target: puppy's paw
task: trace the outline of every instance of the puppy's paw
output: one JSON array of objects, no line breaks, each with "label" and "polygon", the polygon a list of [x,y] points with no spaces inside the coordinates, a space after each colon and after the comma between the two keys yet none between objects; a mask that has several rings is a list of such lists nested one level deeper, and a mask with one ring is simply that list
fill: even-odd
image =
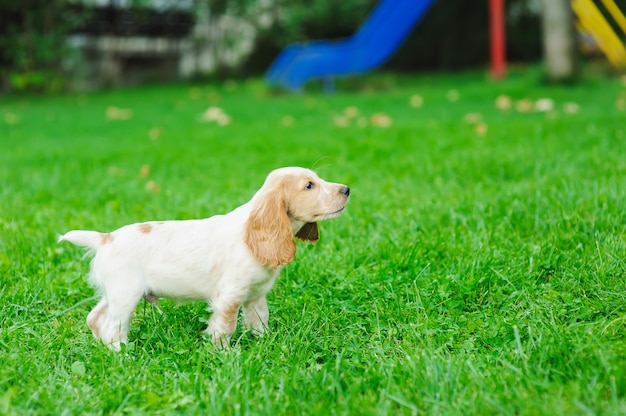
[{"label": "puppy's paw", "polygon": [[218,331],[213,330],[209,327],[204,331],[207,338],[209,338],[216,348],[222,350],[230,348],[230,337]]},{"label": "puppy's paw", "polygon": [[266,326],[262,325],[258,326],[260,327],[249,328],[251,335],[256,338],[261,338],[263,337],[269,332]]}]

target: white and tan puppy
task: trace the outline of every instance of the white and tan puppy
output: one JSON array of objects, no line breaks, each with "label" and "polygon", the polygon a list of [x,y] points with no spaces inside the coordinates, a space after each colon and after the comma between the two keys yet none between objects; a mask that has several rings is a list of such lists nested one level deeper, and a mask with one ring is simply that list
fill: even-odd
[{"label": "white and tan puppy", "polygon": [[120,342],[127,342],[130,318],[142,296],[154,303],[158,297],[208,301],[212,314],[206,331],[218,347],[228,346],[236,327],[238,311],[242,306],[246,326],[261,336],[267,329],[269,314],[265,295],[272,287],[282,267],[294,259],[296,248],[294,236],[304,241],[315,242],[319,239],[317,222],[339,216],[348,202],[350,190],[346,185],[323,181],[314,171],[298,167],[288,167],[272,171],[261,188],[250,201],[227,214],[197,220],[150,222],[128,225],[110,233],[77,230],[66,233],[59,240],[90,248],[95,255],[92,261],[90,277],[92,283],[99,289],[102,299],[87,317],[87,322],[95,337],[114,349],[120,349]]}]

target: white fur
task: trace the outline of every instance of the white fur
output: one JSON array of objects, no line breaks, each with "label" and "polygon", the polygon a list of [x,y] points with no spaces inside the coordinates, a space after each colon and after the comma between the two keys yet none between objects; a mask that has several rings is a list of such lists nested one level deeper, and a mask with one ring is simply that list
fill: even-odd
[{"label": "white fur", "polygon": [[[213,312],[206,331],[218,347],[227,346],[235,329],[238,309],[243,305],[245,325],[261,336],[267,329],[269,315],[265,295],[272,287],[281,269],[289,260],[275,265],[255,255],[245,237],[251,214],[267,198],[276,197],[277,193],[269,193],[280,184],[281,188],[296,195],[286,195],[284,204],[291,228],[289,235],[294,236],[305,224],[328,218],[339,215],[349,198],[349,189],[343,185],[323,181],[314,172],[301,168],[282,168],[271,173],[263,186],[250,201],[227,214],[198,220],[154,222],[127,225],[109,234],[92,231],[70,231],[58,239],[91,249],[95,254],[92,261],[90,278],[103,297],[89,315],[87,321],[95,337],[115,349],[119,349],[121,342],[127,342],[130,318],[142,296],[156,304],[156,297],[208,301]],[[316,193],[299,189],[312,180],[319,189]],[[271,232],[267,238],[273,239]]]}]

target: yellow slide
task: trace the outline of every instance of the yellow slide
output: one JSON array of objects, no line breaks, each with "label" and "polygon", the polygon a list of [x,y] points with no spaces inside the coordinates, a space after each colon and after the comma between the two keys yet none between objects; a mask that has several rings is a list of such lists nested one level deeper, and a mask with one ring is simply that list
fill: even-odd
[{"label": "yellow slide", "polygon": [[[572,0],[571,3],[574,11],[578,18],[578,27],[583,31],[591,35],[599,47],[613,65],[620,67],[626,67],[626,49],[620,38],[614,31],[592,0]],[[615,4],[613,0],[602,0],[605,6],[621,29],[626,33],[626,19],[619,9]]]}]

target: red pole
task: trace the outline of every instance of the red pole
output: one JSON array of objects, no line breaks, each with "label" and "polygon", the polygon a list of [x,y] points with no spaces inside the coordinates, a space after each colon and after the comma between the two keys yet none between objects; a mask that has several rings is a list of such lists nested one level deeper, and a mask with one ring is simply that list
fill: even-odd
[{"label": "red pole", "polygon": [[504,0],[489,0],[490,18],[490,35],[491,69],[492,76],[497,79],[501,79],[505,74],[506,70],[505,35]]}]

